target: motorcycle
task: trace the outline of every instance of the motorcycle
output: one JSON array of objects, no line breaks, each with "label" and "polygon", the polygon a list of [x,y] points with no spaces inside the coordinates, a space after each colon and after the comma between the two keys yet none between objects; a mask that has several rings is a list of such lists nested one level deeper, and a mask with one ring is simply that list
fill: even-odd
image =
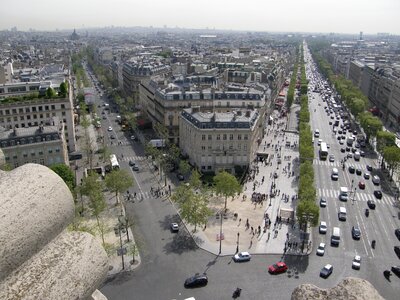
[{"label": "motorcycle", "polygon": [[369,209],[366,209],[365,212],[365,216],[368,217],[369,215]]},{"label": "motorcycle", "polygon": [[376,241],[374,240],[372,240],[371,245],[372,248],[375,249]]},{"label": "motorcycle", "polygon": [[232,297],[236,299],[236,298],[240,297],[241,293],[242,288],[241,290],[241,288],[236,288],[236,290],[234,292]]}]

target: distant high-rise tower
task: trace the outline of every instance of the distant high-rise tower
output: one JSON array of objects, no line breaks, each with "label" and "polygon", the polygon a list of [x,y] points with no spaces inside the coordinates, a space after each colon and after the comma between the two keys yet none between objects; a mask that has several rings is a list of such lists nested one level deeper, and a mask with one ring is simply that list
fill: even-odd
[{"label": "distant high-rise tower", "polygon": [[363,33],[361,30],[360,33],[359,39],[360,41],[363,40]]}]

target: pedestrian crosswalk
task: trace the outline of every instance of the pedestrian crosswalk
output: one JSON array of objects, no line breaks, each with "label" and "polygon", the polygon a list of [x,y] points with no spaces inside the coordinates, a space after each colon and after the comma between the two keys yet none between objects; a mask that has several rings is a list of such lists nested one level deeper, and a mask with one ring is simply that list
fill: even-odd
[{"label": "pedestrian crosswalk", "polygon": [[131,161],[137,162],[138,161],[143,161],[147,158],[144,156],[125,156],[120,160],[128,162]]},{"label": "pedestrian crosswalk", "polygon": [[168,197],[168,194],[164,191],[153,192],[153,194],[151,191],[148,191],[144,192],[132,192],[124,197],[125,201],[130,202],[140,201],[148,199],[164,198]]},{"label": "pedestrian crosswalk", "polygon": [[[367,193],[358,191],[354,194],[356,195],[350,194],[349,201],[353,200],[353,196],[355,201],[361,201],[365,202],[369,200],[373,200],[377,202],[381,202],[386,204],[389,205],[393,205],[394,201],[393,197],[387,195],[383,195],[382,199],[376,199],[374,195]],[[331,189],[326,189],[320,188],[316,190],[319,197],[333,198],[338,199],[339,197],[339,190]]]},{"label": "pedestrian crosswalk", "polygon": [[[324,160],[314,159],[313,162],[314,165],[320,165],[333,167],[340,168],[342,167],[342,164],[338,161],[333,162],[329,162],[329,160]],[[358,163],[353,161],[349,161],[345,163],[347,169],[349,166],[353,166],[356,169],[366,170],[366,164]]]}]

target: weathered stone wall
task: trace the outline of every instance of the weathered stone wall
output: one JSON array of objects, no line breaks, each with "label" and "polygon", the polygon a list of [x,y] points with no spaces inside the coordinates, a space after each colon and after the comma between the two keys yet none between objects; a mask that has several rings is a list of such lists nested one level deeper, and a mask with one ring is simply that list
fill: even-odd
[{"label": "weathered stone wall", "polygon": [[332,288],[326,289],[322,289],[314,285],[310,284],[301,284],[300,286],[296,287],[292,294],[291,299],[294,300],[329,300],[333,299],[338,300],[382,300],[384,299],[372,285],[371,283],[363,279],[357,278],[345,278],[336,286]]},{"label": "weathered stone wall", "polygon": [[75,232],[67,232],[66,227],[72,220],[74,216],[74,205],[71,193],[60,177],[48,168],[40,165],[32,164],[27,164],[9,172],[0,171],[0,299],[84,299],[89,297],[103,281],[106,277],[108,266],[106,253],[99,243],[89,233]]}]

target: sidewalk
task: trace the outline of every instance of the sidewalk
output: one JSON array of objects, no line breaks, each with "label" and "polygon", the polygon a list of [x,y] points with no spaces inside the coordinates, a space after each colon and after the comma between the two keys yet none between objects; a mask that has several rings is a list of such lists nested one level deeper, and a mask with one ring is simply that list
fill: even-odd
[{"label": "sidewalk", "polygon": [[[303,240],[298,225],[294,223],[297,191],[297,177],[299,173],[297,118],[298,105],[294,104],[287,121],[285,117],[280,118],[277,111],[273,112],[274,121],[267,131],[259,147],[259,152],[264,154],[265,160],[254,162],[251,166],[250,176],[244,185],[244,189],[241,195],[232,199],[228,199],[227,206],[228,212],[221,220],[219,213],[223,208],[224,201],[219,197],[210,197],[210,205],[214,213],[207,224],[206,228],[199,228],[193,233],[194,226],[186,225],[199,247],[217,255],[232,255],[238,251],[247,251],[253,254],[269,254],[308,255],[312,250],[312,244],[307,242],[303,245]],[[221,252],[219,239],[221,227],[222,231]]]},{"label": "sidewalk", "polygon": [[[125,209],[121,202],[124,203],[124,196],[120,194],[119,198],[120,202],[116,204],[115,194],[105,191],[104,192],[107,205],[107,209],[102,213],[101,217],[105,230],[104,238],[106,251],[109,259],[109,269],[108,276],[113,275],[125,271],[129,271],[134,269],[139,266],[141,261],[139,252],[136,253],[134,263],[129,250],[135,242],[133,234],[128,223],[128,231],[124,228],[119,231],[119,224],[125,222],[126,218]],[[95,218],[91,216],[86,204],[83,216],[83,226],[90,231],[94,233],[95,237],[102,243],[102,241]],[[77,163],[78,168],[75,173],[76,177],[76,182],[80,183],[83,176],[85,157]],[[76,134],[81,137],[77,141],[77,151],[83,149],[84,135],[83,129],[79,124],[76,128]],[[88,128],[90,137],[97,150],[97,137],[102,134],[101,131],[97,131],[92,125]],[[104,165],[98,155],[94,155],[93,166],[100,165]],[[122,257],[120,251],[121,246],[126,249],[124,255],[124,264],[122,264]]]}]

